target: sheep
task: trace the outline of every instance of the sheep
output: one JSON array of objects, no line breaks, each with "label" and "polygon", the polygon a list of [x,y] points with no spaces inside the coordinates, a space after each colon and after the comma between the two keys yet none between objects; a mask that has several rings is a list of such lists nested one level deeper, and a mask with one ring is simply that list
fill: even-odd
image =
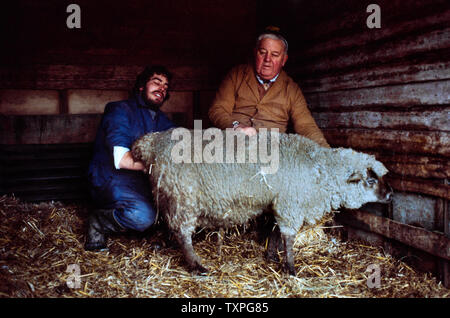
[{"label": "sheep", "polygon": [[[290,275],[295,275],[293,244],[296,235],[303,225],[314,225],[324,217],[342,208],[356,209],[368,202],[389,202],[392,190],[382,177],[388,172],[383,164],[370,155],[343,148],[325,148],[305,137],[295,134],[288,134],[271,131],[264,134],[260,132],[254,137],[245,136],[245,144],[235,143],[233,148],[235,161],[225,160],[225,138],[220,138],[221,130],[189,130],[182,128],[167,131],[147,134],[138,139],[132,146],[132,153],[134,158],[143,162],[147,168],[157,211],[163,214],[167,224],[181,246],[189,269],[195,273],[204,273],[208,271],[203,265],[192,244],[192,235],[198,227],[213,229],[242,225],[262,214],[264,210],[271,210],[280,230],[284,251],[284,268]],[[263,158],[261,148],[271,149],[272,155],[278,154],[279,159],[278,168],[269,170],[268,161]],[[200,157],[208,154],[208,149],[210,156],[223,154],[223,161],[207,162]],[[256,144],[260,146],[257,160],[251,160],[250,152]],[[242,152],[246,153],[244,162],[236,160]],[[183,152],[184,148],[184,161],[175,157]],[[213,142],[210,135],[214,135],[215,150],[211,151]],[[243,133],[234,133],[239,140]],[[201,141],[195,145],[196,141],[200,135]],[[182,134],[188,137],[179,140]]]}]

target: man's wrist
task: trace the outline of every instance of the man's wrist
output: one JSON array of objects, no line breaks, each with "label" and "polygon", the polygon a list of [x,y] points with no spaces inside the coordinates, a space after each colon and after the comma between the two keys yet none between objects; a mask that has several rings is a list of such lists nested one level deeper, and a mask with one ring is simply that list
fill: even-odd
[{"label": "man's wrist", "polygon": [[235,129],[239,127],[240,123],[239,121],[233,121],[232,126],[233,129]]},{"label": "man's wrist", "polygon": [[145,167],[143,163],[140,161],[134,161],[133,163],[133,167],[134,169],[132,170],[145,171]]}]

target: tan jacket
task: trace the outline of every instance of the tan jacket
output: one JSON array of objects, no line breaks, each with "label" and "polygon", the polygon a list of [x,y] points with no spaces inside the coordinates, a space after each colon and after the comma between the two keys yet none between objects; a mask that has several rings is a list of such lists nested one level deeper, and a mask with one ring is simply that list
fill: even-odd
[{"label": "tan jacket", "polygon": [[240,65],[233,68],[227,75],[220,86],[208,114],[213,125],[221,129],[232,127],[232,121],[238,121],[245,126],[252,126],[257,129],[262,128],[279,128],[279,132],[286,132],[287,127],[290,119],[292,120],[295,132],[313,140],[322,146],[329,147],[322,133],[315,122],[308,108],[304,97],[298,85],[287,75],[285,71],[281,71],[277,79],[272,85],[261,99],[258,88],[258,84],[252,65]]}]

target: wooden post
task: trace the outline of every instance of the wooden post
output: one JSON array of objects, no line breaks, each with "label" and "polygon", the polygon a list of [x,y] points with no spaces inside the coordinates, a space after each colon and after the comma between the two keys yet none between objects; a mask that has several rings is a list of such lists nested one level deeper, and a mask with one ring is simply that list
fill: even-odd
[{"label": "wooden post", "polygon": [[373,232],[424,251],[440,258],[448,262],[450,259],[450,241],[449,236],[429,231],[423,228],[413,226],[405,224],[383,217],[377,216],[373,214],[358,210],[346,210],[336,215],[337,221],[366,231]]},{"label": "wooden post", "polygon": [[63,90],[59,90],[59,113],[62,114],[68,114],[69,111],[68,106],[68,98],[67,89],[61,89]]},{"label": "wooden post", "polygon": [[[446,288],[450,288],[450,261],[442,259],[440,262],[440,278],[443,284]],[[448,201],[449,200],[445,199],[442,205],[443,218],[444,226],[444,232],[447,238],[450,238],[450,210],[448,206]],[[448,183],[447,179],[445,179],[445,183]]]}]

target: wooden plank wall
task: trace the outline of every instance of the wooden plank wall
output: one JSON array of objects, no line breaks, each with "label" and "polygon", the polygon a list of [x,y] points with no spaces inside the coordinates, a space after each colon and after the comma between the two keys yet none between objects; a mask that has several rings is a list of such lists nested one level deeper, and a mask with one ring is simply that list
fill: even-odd
[{"label": "wooden plank wall", "polygon": [[[9,12],[0,22],[2,30],[8,30],[4,37],[9,49],[0,51],[0,114],[20,116],[27,115],[49,115],[49,121],[60,122],[59,115],[102,114],[106,102],[127,98],[129,89],[133,86],[137,74],[148,64],[163,64],[174,73],[171,98],[162,108],[180,126],[193,127],[193,119],[204,119],[204,128],[209,126],[206,113],[218,84],[227,71],[235,64],[246,62],[253,46],[256,32],[256,0],[211,1],[205,0],[132,1],[120,2],[80,0],[76,2],[81,8],[81,29],[69,29],[66,25],[66,8],[69,3],[55,0],[43,1],[21,0],[5,4],[3,12]],[[68,139],[67,142],[85,142],[85,139]],[[21,142],[35,142],[24,138],[15,138]],[[9,143],[14,142],[8,137],[1,142]],[[40,143],[53,142],[41,138]],[[90,137],[96,132],[89,132]]]},{"label": "wooden plank wall", "polygon": [[174,75],[170,98],[162,109],[180,126],[193,127],[193,119],[204,119],[203,126],[208,128],[207,111],[217,85],[227,70],[237,63],[245,62],[254,43],[256,20],[256,0],[185,0],[145,1],[133,0],[122,2],[78,0],[74,2],[81,7],[81,29],[68,29],[66,25],[66,7],[71,2],[55,0],[43,1],[19,0],[3,4],[0,28],[5,31],[3,40],[7,49],[0,50],[0,194],[12,193],[24,200],[33,201],[87,199],[86,172],[97,128],[106,103],[127,98],[138,73],[148,64],[164,64]]},{"label": "wooden plank wall", "polygon": [[21,200],[34,202],[49,201],[80,201],[86,203],[89,199],[87,176],[88,164],[92,156],[92,144],[88,143],[77,144],[73,143],[69,144],[36,144],[0,145],[0,195],[6,194],[13,195]]},{"label": "wooden plank wall", "polygon": [[[0,114],[9,116],[40,115],[81,115],[102,114],[107,102],[128,98],[130,89],[134,84],[137,74],[142,71],[144,65],[127,65],[123,66],[107,65],[66,65],[29,64],[20,66],[0,65]],[[162,110],[181,126],[192,128],[194,118],[203,119],[205,128],[209,127],[207,111],[219,82],[225,71],[210,74],[211,70],[206,70],[206,66],[201,67],[181,66],[173,66],[168,68],[175,75],[171,88],[171,98],[163,105]]]},{"label": "wooden plank wall", "polygon": [[[373,215],[354,215],[344,214],[339,219],[345,224],[350,225],[348,235],[385,245],[387,250],[412,260],[418,267],[435,273],[441,277],[446,285],[450,287],[450,278],[448,274],[449,262],[398,243],[398,238],[378,227],[379,221],[376,217],[386,217],[400,223],[430,231],[442,233],[440,240],[448,244],[449,228],[450,122],[450,9],[447,3],[440,1],[377,1],[381,8],[382,25],[380,29],[370,29],[365,26],[367,2],[354,3],[354,7],[345,12],[335,11],[335,16],[328,16],[326,21],[319,19],[320,11],[312,12],[312,24],[308,24],[308,41],[290,52],[288,70],[302,88],[314,117],[332,146],[349,147],[373,154],[390,169],[389,180],[395,192],[393,203],[389,206],[367,205],[363,210]],[[413,230],[404,226],[398,235],[415,239],[409,235]]]}]

